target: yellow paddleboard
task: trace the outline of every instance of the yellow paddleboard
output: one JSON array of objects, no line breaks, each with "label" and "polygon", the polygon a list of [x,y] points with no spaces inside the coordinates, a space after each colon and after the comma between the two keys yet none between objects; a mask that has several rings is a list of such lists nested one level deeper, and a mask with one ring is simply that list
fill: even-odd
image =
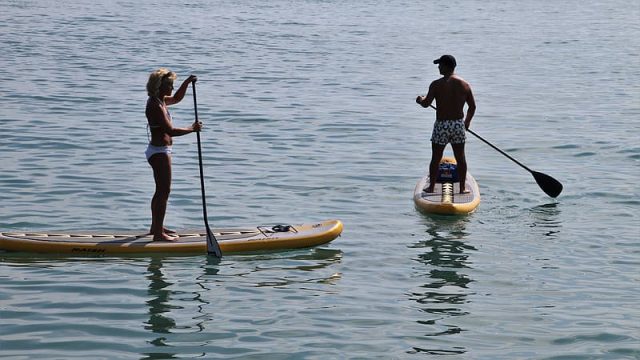
[{"label": "yellow paddleboard", "polygon": [[[465,187],[470,192],[466,194],[460,194],[460,184],[458,180],[448,181],[437,182],[433,193],[428,193],[424,190],[428,187],[429,181],[429,174],[425,175],[416,185],[413,198],[417,209],[423,212],[428,213],[454,215],[468,214],[474,211],[480,203],[480,193],[478,185],[476,181],[471,174],[467,170]],[[456,164],[455,159],[450,157],[444,157],[441,161],[440,165]]]},{"label": "yellow paddleboard", "polygon": [[[206,253],[206,232],[203,230],[178,232],[178,241],[153,241],[151,235],[141,233],[119,232],[112,233],[102,232],[49,233],[45,232],[0,232],[0,250],[41,253],[82,254],[102,254],[106,255],[117,254],[152,253]],[[319,223],[296,225],[263,226],[242,228],[212,229],[223,254],[312,247],[330,242],[341,234],[344,225],[338,220],[328,220]]]}]

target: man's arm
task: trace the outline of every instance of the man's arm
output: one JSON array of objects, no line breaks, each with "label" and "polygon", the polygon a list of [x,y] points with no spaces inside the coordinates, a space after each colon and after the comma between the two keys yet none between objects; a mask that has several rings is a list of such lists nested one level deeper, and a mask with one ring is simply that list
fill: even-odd
[{"label": "man's arm", "polygon": [[429,89],[429,90],[426,96],[419,96],[416,100],[416,102],[425,108],[429,107],[433,101],[435,97],[435,81],[430,84]]},{"label": "man's arm", "polygon": [[470,126],[471,122],[476,110],[476,105],[474,97],[470,86],[466,85],[468,86],[468,90],[466,100],[468,107],[465,119],[465,127],[467,130]]}]

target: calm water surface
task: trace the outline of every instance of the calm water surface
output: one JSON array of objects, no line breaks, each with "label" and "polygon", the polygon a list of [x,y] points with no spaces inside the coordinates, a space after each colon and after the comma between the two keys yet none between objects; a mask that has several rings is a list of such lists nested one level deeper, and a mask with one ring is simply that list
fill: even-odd
[{"label": "calm water surface", "polygon": [[[199,114],[206,127],[202,135],[210,221],[218,227],[307,222],[339,217],[345,224],[344,234],[328,246],[288,252],[226,257],[219,264],[203,255],[77,258],[0,253],[0,357],[10,359],[162,359],[177,358],[262,359],[636,359],[640,359],[640,203],[637,183],[640,179],[640,8],[633,2],[532,1],[502,2],[468,1],[193,1],[189,2],[0,0],[0,81],[2,149],[0,164],[0,231],[30,230],[147,229],[153,180],[143,154],[147,141],[144,113],[147,74],[161,65],[177,71],[181,79],[197,73]],[[412,102],[438,74],[431,60],[448,52],[458,57],[458,73],[472,84],[479,107],[472,128],[531,168],[557,177],[566,188],[558,199],[547,198],[527,172],[472,137],[467,145],[470,170],[480,184],[483,200],[476,214],[457,218],[423,216],[415,211],[411,198],[414,185],[426,169],[434,113]],[[173,186],[166,223],[178,229],[202,226],[195,136],[175,139]],[[194,119],[190,93],[172,112],[177,125],[186,126]]]}]

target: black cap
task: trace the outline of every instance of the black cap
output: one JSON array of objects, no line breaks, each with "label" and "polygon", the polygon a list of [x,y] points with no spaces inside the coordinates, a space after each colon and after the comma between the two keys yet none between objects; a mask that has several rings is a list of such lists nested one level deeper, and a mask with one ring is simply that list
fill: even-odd
[{"label": "black cap", "polygon": [[442,55],[440,58],[433,61],[434,64],[442,64],[452,67],[450,68],[455,68],[457,64],[455,58],[451,55]]}]

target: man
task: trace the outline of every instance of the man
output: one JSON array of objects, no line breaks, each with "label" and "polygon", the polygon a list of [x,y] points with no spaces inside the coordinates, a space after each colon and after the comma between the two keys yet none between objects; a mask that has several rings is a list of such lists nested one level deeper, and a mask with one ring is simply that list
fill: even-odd
[{"label": "man", "polygon": [[[447,143],[451,143],[456,161],[460,183],[460,193],[469,193],[465,186],[467,167],[464,148],[466,137],[466,130],[469,126],[476,110],[476,106],[470,85],[464,79],[453,73],[457,64],[455,58],[451,55],[444,55],[433,61],[434,64],[438,64],[439,72],[443,77],[432,82],[426,96],[418,96],[416,102],[427,109],[435,98],[437,106],[435,121],[431,139],[432,145],[432,155],[429,170],[429,186],[424,190],[428,193],[433,193],[436,182],[439,166]],[[464,115],[464,108],[465,102],[468,107],[466,117]]]}]

